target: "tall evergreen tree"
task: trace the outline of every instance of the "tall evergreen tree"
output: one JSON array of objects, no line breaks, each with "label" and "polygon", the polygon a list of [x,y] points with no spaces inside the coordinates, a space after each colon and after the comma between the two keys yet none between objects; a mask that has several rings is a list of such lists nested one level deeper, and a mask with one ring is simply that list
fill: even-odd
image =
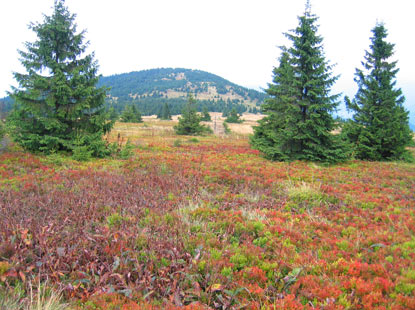
[{"label": "tall evergreen tree", "polygon": [[300,110],[296,102],[296,90],[293,85],[294,78],[293,69],[290,63],[290,56],[287,51],[283,48],[280,59],[279,67],[274,68],[273,73],[274,74],[273,83],[268,85],[266,92],[269,96],[261,107],[262,111],[267,116],[259,121],[259,126],[254,128],[254,135],[251,140],[253,147],[264,153],[266,157],[272,160],[288,160],[295,157],[296,148],[293,141],[297,133],[297,125],[299,121]]},{"label": "tall evergreen tree", "polygon": [[176,134],[181,135],[199,135],[212,132],[211,128],[200,124],[200,118],[196,111],[195,105],[196,101],[191,93],[188,97],[188,102],[185,108],[183,109],[181,117],[179,117],[179,122],[174,128]]},{"label": "tall evergreen tree", "polygon": [[18,105],[9,118],[13,139],[26,149],[32,151],[49,152],[62,150],[72,152],[77,148],[82,147],[94,156],[102,157],[110,153],[101,137],[112,128],[112,123],[107,120],[104,104],[106,88],[95,88],[99,78],[97,74],[98,66],[93,54],[85,55],[88,43],[84,43],[85,31],[78,33],[75,21],[75,15],[70,13],[64,4],[64,0],[55,0],[52,16],[44,16],[43,23],[30,24],[29,28],[37,34],[37,39],[34,43],[25,42],[26,51],[20,51],[21,61],[27,72],[26,74],[14,73],[15,78],[19,84],[19,88],[13,88],[12,96]]},{"label": "tall evergreen tree", "polygon": [[370,51],[366,51],[363,69],[356,69],[355,80],[358,85],[358,90],[353,101],[346,97],[345,99],[347,107],[355,113],[352,120],[345,126],[344,130],[349,139],[355,144],[356,157],[361,159],[374,160],[387,160],[400,159],[406,153],[405,148],[411,141],[408,113],[403,106],[405,99],[400,88],[396,88],[396,74],[400,70],[396,68],[397,62],[389,60],[393,55],[394,44],[386,42],[387,30],[383,24],[377,24],[372,31]]},{"label": "tall evergreen tree", "polygon": [[336,108],[338,104],[337,99],[339,95],[330,95],[330,89],[337,79],[331,72],[332,67],[326,60],[324,55],[321,36],[317,35],[318,26],[316,25],[317,17],[312,13],[308,2],[304,15],[299,17],[299,25],[289,33],[285,34],[292,43],[291,48],[282,47],[282,54],[279,67],[274,69],[274,83],[269,85],[267,92],[270,96],[265,105],[263,111],[267,116],[255,129],[251,142],[252,146],[262,152],[268,158],[275,160],[303,160],[333,162],[341,160],[344,156],[340,147],[340,139],[331,133],[334,128],[334,120],[331,114]]}]

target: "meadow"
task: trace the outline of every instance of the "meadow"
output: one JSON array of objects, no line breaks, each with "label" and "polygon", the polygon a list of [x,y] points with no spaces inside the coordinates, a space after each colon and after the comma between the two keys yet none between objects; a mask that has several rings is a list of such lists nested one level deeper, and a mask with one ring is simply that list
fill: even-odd
[{"label": "meadow", "polygon": [[415,309],[415,164],[395,162],[368,162],[352,160],[344,164],[330,166],[301,162],[284,163],[267,161],[250,148],[246,132],[220,136],[193,137],[176,136],[172,128],[174,122],[146,119],[143,124],[117,124],[108,140],[125,143],[128,139],[133,146],[131,154],[125,154],[125,159],[105,159],[81,163],[60,155],[39,156],[26,153],[14,146],[0,155],[0,293],[24,299],[30,283],[45,283],[60,293],[69,304],[68,309],[114,309],[325,309]]}]

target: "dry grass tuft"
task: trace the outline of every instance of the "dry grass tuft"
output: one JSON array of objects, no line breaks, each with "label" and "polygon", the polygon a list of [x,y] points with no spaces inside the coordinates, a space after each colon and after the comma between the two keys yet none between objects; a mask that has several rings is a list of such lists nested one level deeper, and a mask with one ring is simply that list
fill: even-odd
[{"label": "dry grass tuft", "polygon": [[5,290],[0,291],[0,310],[69,310],[73,309],[67,304],[63,302],[62,296],[60,292],[50,288],[45,285],[37,285],[37,288],[33,288],[33,286],[30,286],[30,291],[26,297],[19,296],[16,292],[4,291]]}]

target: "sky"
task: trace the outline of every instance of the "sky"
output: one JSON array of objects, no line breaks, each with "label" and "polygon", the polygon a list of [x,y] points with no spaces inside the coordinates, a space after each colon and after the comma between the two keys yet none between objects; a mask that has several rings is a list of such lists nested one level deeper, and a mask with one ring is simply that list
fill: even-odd
[{"label": "sky", "polygon": [[[305,0],[117,0],[65,0],[70,12],[75,13],[78,30],[87,30],[86,40],[90,41],[89,52],[94,51],[102,76],[154,68],[175,67],[203,70],[220,76],[242,86],[258,89],[265,88],[272,79],[272,69],[278,65],[279,47],[290,43],[283,33],[298,26],[298,16],[304,12]],[[406,98],[405,107],[410,111],[411,123],[415,123],[415,65],[414,58],[415,42],[412,38],[412,31],[415,27],[413,15],[415,4],[413,0],[311,0],[312,12],[318,16],[319,29],[318,34],[322,36],[325,54],[331,64],[336,64],[332,73],[340,76],[332,91],[353,97],[357,89],[354,79],[355,68],[361,68],[365,50],[369,50],[371,31],[377,22],[383,22],[389,34],[387,41],[395,44],[395,54],[393,59],[398,61],[397,87],[401,87]],[[18,49],[24,50],[24,42],[33,42],[37,37],[28,27],[29,22],[43,22],[42,14],[51,15],[54,0],[0,0],[0,28],[2,32],[2,41],[0,63],[0,98],[15,84],[12,72],[25,72],[19,61]],[[345,115],[343,110],[338,114]]]}]

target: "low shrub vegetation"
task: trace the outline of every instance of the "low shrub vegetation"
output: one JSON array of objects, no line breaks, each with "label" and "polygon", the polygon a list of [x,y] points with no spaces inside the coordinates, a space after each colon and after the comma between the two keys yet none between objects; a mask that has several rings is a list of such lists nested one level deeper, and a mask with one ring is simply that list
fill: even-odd
[{"label": "low shrub vegetation", "polygon": [[414,261],[415,255],[414,188],[415,168],[413,164],[394,162],[387,163],[354,161],[332,167],[296,161],[291,163],[269,162],[249,147],[248,139],[241,136],[230,138],[198,137],[197,142],[182,140],[171,131],[153,129],[150,121],[147,127],[137,126],[133,135],[118,122],[108,141],[122,140],[121,136],[127,133],[132,145],[138,145],[129,159],[113,158],[77,161],[61,155],[33,155],[12,147],[0,156],[0,289],[10,309],[22,309],[18,303],[30,297],[30,282],[39,281],[61,288],[59,304],[71,304],[71,309],[216,309],[258,308],[295,309],[331,308],[336,309],[411,309],[414,304]]}]

